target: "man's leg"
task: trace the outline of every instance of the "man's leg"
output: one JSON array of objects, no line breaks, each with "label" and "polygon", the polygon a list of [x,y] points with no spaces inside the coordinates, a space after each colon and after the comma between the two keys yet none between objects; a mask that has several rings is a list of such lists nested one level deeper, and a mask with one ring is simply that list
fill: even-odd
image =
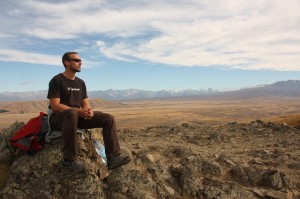
[{"label": "man's leg", "polygon": [[94,116],[90,119],[79,118],[78,127],[83,129],[98,128],[102,128],[103,130],[103,139],[105,147],[107,159],[111,159],[111,158],[120,154],[120,147],[118,138],[117,133],[116,123],[114,118],[112,115],[98,111],[94,111]]},{"label": "man's leg", "polygon": [[64,160],[64,164],[70,169],[76,172],[83,172],[87,170],[87,168],[85,164],[81,161],[77,160],[78,156],[78,147],[77,132],[78,116],[78,112],[75,110],[69,109],[67,110],[53,113],[50,117],[50,125],[53,130],[62,130],[63,148],[62,146]]},{"label": "man's leg", "polygon": [[85,129],[94,128],[103,128],[103,137],[105,148],[106,154],[108,161],[108,168],[110,169],[114,169],[122,165],[129,163],[131,160],[129,156],[125,156],[125,157],[120,156],[120,146],[117,134],[116,122],[113,116],[109,114],[100,112],[101,111],[94,111],[94,116],[90,119],[79,118],[78,127],[81,128]]},{"label": "man's leg", "polygon": [[77,130],[78,118],[78,114],[76,110],[69,109],[61,112],[56,112],[51,115],[50,120],[50,125],[53,130],[61,130],[62,132],[63,145],[62,149],[64,158],[70,160],[77,160],[78,154],[78,149]]}]

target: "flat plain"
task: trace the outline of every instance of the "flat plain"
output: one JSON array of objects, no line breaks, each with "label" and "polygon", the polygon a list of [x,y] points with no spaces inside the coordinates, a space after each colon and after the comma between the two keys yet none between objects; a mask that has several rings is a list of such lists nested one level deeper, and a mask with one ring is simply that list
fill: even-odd
[{"label": "flat plain", "polygon": [[[157,99],[137,100],[115,101],[109,101],[98,99],[91,99],[91,104],[94,110],[110,113],[115,116],[117,123],[119,129],[139,129],[152,126],[173,126],[185,123],[195,126],[211,125],[215,126],[232,122],[244,123],[248,123],[252,121],[257,120],[280,122],[285,122],[291,125],[297,125],[300,120],[300,100],[296,98],[271,98],[239,99],[215,99],[193,98],[179,98],[175,99]],[[26,123],[29,119],[35,117],[41,112],[47,112],[47,107],[48,101],[33,101],[31,102],[13,102],[0,104],[0,109],[9,110],[9,112],[4,113],[0,113],[0,130],[6,128],[11,124],[17,121]]]}]

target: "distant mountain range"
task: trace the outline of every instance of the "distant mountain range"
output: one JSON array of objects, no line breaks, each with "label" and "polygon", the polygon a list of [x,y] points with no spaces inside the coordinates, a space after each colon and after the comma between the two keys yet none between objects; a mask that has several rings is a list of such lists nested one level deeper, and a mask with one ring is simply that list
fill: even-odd
[{"label": "distant mountain range", "polygon": [[258,97],[266,97],[264,98],[271,97],[300,97],[300,80],[289,80],[287,81],[279,81],[269,85],[262,85],[254,87],[241,89],[236,91],[230,91],[221,93],[221,97],[224,98],[233,98],[242,99]]},{"label": "distant mountain range", "polygon": [[[249,88],[244,88],[239,90],[229,91],[222,91],[209,89],[195,90],[188,89],[184,90],[172,90],[150,91],[134,89],[119,90],[115,90],[111,89],[107,90],[92,91],[88,92],[89,98],[101,98],[107,100],[114,100],[137,99],[162,98],[185,97],[213,97],[236,98],[242,98],[263,97],[300,97],[300,80],[289,80],[287,81],[280,81],[272,84],[266,85],[261,85]],[[0,101],[24,101],[41,100],[46,99],[47,94],[47,90],[40,90],[42,91],[22,92],[0,92]]]}]

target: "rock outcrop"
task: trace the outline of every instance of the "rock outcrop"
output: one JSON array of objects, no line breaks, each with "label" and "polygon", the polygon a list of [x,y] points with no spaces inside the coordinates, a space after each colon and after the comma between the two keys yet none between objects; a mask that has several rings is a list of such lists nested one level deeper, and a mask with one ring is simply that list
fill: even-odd
[{"label": "rock outcrop", "polygon": [[[300,197],[300,129],[293,127],[263,122],[258,120],[247,124],[231,123],[215,127],[211,126],[194,127],[187,124],[172,127],[162,126],[150,127],[136,131],[125,129],[119,132],[120,139],[124,153],[128,153],[134,160],[128,164],[112,171],[108,171],[93,147],[92,138],[100,139],[100,130],[89,131],[84,137],[80,139],[80,158],[90,167],[86,174],[74,174],[62,165],[61,142],[60,138],[45,144],[43,149],[34,156],[29,156],[21,152],[15,157],[10,167],[8,178],[0,194],[0,198],[110,198],[122,199],[137,198],[141,199],[170,198],[214,198],[223,199],[234,198],[238,199],[243,198],[278,198],[295,199]],[[2,158],[10,158],[4,141],[3,134],[9,135],[9,129],[16,129],[11,127],[1,134],[0,153]]]}]

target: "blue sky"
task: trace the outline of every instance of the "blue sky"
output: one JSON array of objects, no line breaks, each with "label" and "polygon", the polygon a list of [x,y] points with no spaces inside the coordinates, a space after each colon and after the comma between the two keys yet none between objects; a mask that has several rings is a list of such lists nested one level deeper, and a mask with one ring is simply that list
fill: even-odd
[{"label": "blue sky", "polygon": [[48,82],[55,75],[64,71],[61,61],[61,55],[67,51],[77,51],[83,59],[83,67],[78,76],[84,79],[89,90],[124,89],[134,88],[143,90],[182,89],[235,89],[273,83],[277,81],[293,79],[300,79],[300,0],[243,0],[239,1],[233,0],[185,0],[179,1],[155,0],[149,1],[127,0],[118,1],[100,0],[74,0],[70,1],[56,0],[10,0],[0,6],[1,27],[0,32],[0,92],[8,91],[13,92],[44,90],[48,89]]}]

